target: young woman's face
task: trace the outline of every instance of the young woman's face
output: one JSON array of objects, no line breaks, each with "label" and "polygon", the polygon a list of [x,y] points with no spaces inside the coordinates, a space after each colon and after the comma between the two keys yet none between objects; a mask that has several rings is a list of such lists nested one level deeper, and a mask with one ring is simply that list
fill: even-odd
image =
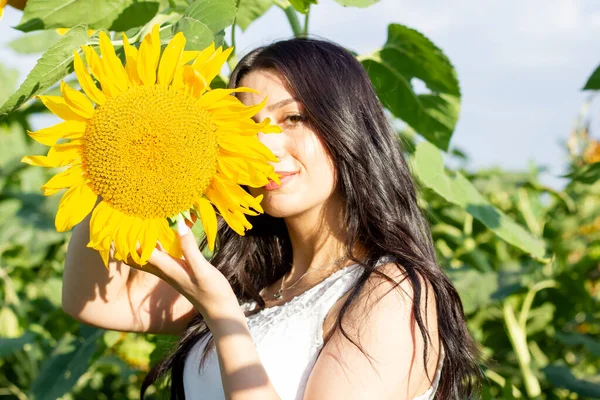
[{"label": "young woman's face", "polygon": [[257,90],[261,94],[247,93],[238,93],[240,100],[246,105],[253,105],[261,102],[267,96],[266,106],[253,119],[259,123],[267,117],[282,128],[282,132],[277,134],[267,134],[259,133],[259,140],[271,150],[280,161],[272,164],[281,177],[281,186],[272,184],[259,188],[249,188],[253,196],[264,195],[261,204],[267,214],[276,217],[291,217],[321,206],[331,196],[335,188],[334,166],[321,140],[306,119],[302,106],[285,87],[279,75],[269,71],[260,70],[251,72],[243,77],[239,85]]}]

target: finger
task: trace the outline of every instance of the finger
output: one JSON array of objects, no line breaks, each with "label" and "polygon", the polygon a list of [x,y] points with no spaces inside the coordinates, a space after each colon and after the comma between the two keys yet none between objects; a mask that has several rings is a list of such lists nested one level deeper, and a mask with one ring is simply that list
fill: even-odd
[{"label": "finger", "polygon": [[178,232],[182,250],[184,257],[191,265],[200,266],[204,265],[207,261],[206,260],[200,251],[196,242],[196,240],[189,228],[183,220],[184,219],[177,219],[177,230]]}]

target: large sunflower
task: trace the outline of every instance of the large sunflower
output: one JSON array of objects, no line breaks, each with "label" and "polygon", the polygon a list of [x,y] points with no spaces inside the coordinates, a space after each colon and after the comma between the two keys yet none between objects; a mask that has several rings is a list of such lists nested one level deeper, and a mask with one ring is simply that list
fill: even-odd
[{"label": "large sunflower", "polygon": [[100,56],[89,46],[82,47],[87,67],[76,51],[74,55],[74,69],[84,94],[61,81],[61,96],[38,96],[47,108],[65,122],[29,134],[34,140],[51,147],[46,156],[26,156],[22,161],[31,165],[46,167],[68,167],[41,186],[45,196],[67,188],[59,204],[55,222],[57,231],[69,230],[93,210],[90,225],[90,247],[98,250],[107,266],[111,246],[114,242],[114,258],[125,261],[130,257],[140,265],[145,264],[158,241],[173,257],[181,257],[181,250],[169,222],[189,212],[195,213],[202,222],[210,250],[214,249],[217,226],[215,207],[232,229],[241,235],[251,226],[245,216],[261,213],[261,196],[254,198],[238,185],[261,187],[271,180],[280,181],[269,162],[278,160],[258,139],[257,132],[276,133],[281,130],[267,119],[258,124],[251,119],[264,105],[244,106],[232,93],[252,90],[247,88],[211,90],[209,86],[233,49],[223,50],[212,45],[201,52],[184,51],[185,37],[177,33],[162,52],[158,26],[154,26],[152,32],[145,36],[138,51],[123,34],[125,66],[121,63],[108,36],[100,31]]}]

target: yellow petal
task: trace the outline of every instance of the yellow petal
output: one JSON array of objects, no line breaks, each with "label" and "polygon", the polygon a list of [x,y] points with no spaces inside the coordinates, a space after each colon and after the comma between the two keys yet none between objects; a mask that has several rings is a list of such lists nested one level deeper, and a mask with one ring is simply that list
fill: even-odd
[{"label": "yellow petal", "polygon": [[134,222],[132,223],[130,231],[128,233],[128,245],[131,250],[130,254],[133,261],[139,265],[143,265],[147,263],[147,259],[145,263],[139,254],[137,248],[138,244],[142,241],[141,239],[144,235],[147,229],[147,226],[151,221],[140,219],[142,218],[133,218]]},{"label": "yellow petal", "polygon": [[155,249],[157,241],[159,236],[158,231],[158,225],[155,220],[149,220],[145,226],[143,233],[140,238],[141,249],[142,251],[140,258],[141,260],[141,266],[147,263],[153,250]]},{"label": "yellow petal", "polygon": [[196,58],[192,64],[193,67],[197,69],[201,69],[206,62],[214,55],[215,51],[215,46],[214,42],[213,42],[199,53]]},{"label": "yellow petal", "polygon": [[179,65],[182,66],[197,58],[200,53],[200,51],[183,51],[182,56],[180,60]]},{"label": "yellow petal", "polygon": [[102,56],[102,61],[104,65],[104,71],[111,79],[114,84],[118,87],[120,91],[125,91],[129,87],[128,76],[120,60],[116,55],[114,48],[108,35],[102,30],[99,35],[100,39],[100,48]]},{"label": "yellow petal", "polygon": [[78,121],[68,120],[57,124],[53,126],[36,131],[28,131],[28,135],[33,139],[42,144],[49,146],[54,145],[59,139],[81,137],[85,131],[86,123]]},{"label": "yellow petal", "polygon": [[160,47],[159,24],[154,25],[151,33],[145,36],[140,46],[138,58],[137,69],[140,78],[144,85],[150,86],[156,82],[156,72],[160,56]]},{"label": "yellow petal", "polygon": [[59,190],[79,185],[83,182],[83,173],[82,169],[80,165],[75,165],[60,173],[56,175],[46,182],[42,187],[42,189],[44,196],[48,196],[53,194],[59,191]]},{"label": "yellow petal", "polygon": [[47,156],[26,156],[21,159],[21,162],[31,165],[46,167],[60,167],[68,165],[74,162],[81,162],[81,156],[80,151],[81,147],[81,143],[70,143],[63,144],[57,144],[49,149]]},{"label": "yellow petal", "polygon": [[267,97],[260,103],[253,106],[244,106],[240,101],[239,105],[235,105],[227,107],[222,107],[222,101],[209,105],[205,108],[212,111],[213,119],[217,122],[223,121],[224,122],[239,119],[247,119],[256,115],[265,105],[267,101]]},{"label": "yellow petal", "polygon": [[101,244],[105,237],[109,236],[112,240],[124,216],[125,215],[112,208],[109,204],[102,200],[95,208],[90,221],[90,243],[97,248]]},{"label": "yellow petal", "polygon": [[127,36],[123,32],[123,44],[126,60],[126,70],[129,76],[131,84],[136,86],[141,84],[141,80],[138,74],[137,70],[138,50],[134,46],[130,45]]},{"label": "yellow petal", "polygon": [[104,64],[98,55],[92,47],[88,46],[82,46],[82,49],[86,57],[86,62],[93,75],[97,79],[101,86],[104,94],[109,97],[113,97],[117,95],[121,92],[115,84],[112,81],[111,77],[107,75]]},{"label": "yellow petal", "polygon": [[104,93],[97,87],[77,51],[74,51],[74,69],[79,82],[83,90],[91,100],[95,103],[99,105],[103,105],[106,101],[106,97]]},{"label": "yellow petal", "polygon": [[92,210],[97,199],[97,195],[92,190],[85,182],[79,185],[71,187],[63,196],[59,204],[55,222],[56,228],[58,232],[63,232],[68,230],[83,220]]},{"label": "yellow petal", "polygon": [[83,93],[71,88],[62,80],[60,84],[60,89],[64,99],[65,103],[76,113],[85,119],[89,119],[93,116],[94,108],[88,98]]},{"label": "yellow petal", "polygon": [[280,160],[271,152],[271,150],[263,144],[255,137],[246,137],[235,135],[219,134],[218,139],[219,145],[224,149],[234,153],[246,154],[261,158],[268,161],[277,162]]},{"label": "yellow petal", "polygon": [[131,228],[133,218],[129,216],[125,215],[122,221],[119,225],[116,232],[114,237],[115,247],[115,259],[125,262],[127,262],[128,255],[130,254],[130,249],[128,241],[128,235]]},{"label": "yellow petal", "polygon": [[158,235],[158,239],[166,252],[175,258],[182,258],[182,252],[179,240],[174,231],[169,226],[168,222],[166,220],[162,220],[157,223]]},{"label": "yellow petal", "polygon": [[202,73],[206,79],[210,83],[216,77],[229,57],[232,51],[233,51],[233,47],[231,47],[221,52],[221,48],[219,48],[215,55],[204,64],[202,69]]},{"label": "yellow petal", "polygon": [[[193,68],[189,66],[183,66],[183,84],[186,89],[186,94],[195,97],[199,97],[205,92],[208,87],[208,84],[202,75],[198,71]],[[179,83],[176,84],[179,85]]]},{"label": "yellow petal", "polygon": [[86,122],[88,119],[80,115],[66,103],[64,98],[60,96],[37,96],[48,109],[54,114],[60,118],[64,120],[73,120]]},{"label": "yellow petal", "polygon": [[233,96],[230,96],[232,93],[239,92],[246,92],[259,93],[255,90],[250,88],[243,87],[232,89],[214,89],[204,93],[198,101],[198,103],[201,107],[209,109],[213,104],[226,98],[229,96],[235,101],[241,104],[238,99]]},{"label": "yellow petal", "polygon": [[263,133],[280,133],[282,130],[280,126],[272,124],[269,118],[266,118],[258,124],[253,119],[239,120],[234,120],[222,122],[223,121],[218,122],[219,127],[224,131],[235,132],[235,134],[251,136],[256,135],[258,132]]},{"label": "yellow petal", "polygon": [[56,31],[56,33],[62,36],[66,34],[70,29],[71,28],[58,28],[54,31]]},{"label": "yellow petal", "polygon": [[245,217],[234,214],[234,206],[229,200],[211,186],[205,192],[206,197],[215,205],[226,222],[234,231],[240,235],[245,235],[245,231],[244,226],[248,223]]},{"label": "yellow petal", "polygon": [[207,240],[209,249],[213,252],[215,244],[217,231],[217,221],[216,214],[210,202],[206,198],[201,198],[196,204],[197,209],[200,213],[200,217],[203,225]]},{"label": "yellow petal", "polygon": [[171,83],[176,69],[179,65],[186,42],[185,37],[182,32],[178,32],[171,40],[163,52],[158,70],[158,83],[160,84],[167,85]]}]

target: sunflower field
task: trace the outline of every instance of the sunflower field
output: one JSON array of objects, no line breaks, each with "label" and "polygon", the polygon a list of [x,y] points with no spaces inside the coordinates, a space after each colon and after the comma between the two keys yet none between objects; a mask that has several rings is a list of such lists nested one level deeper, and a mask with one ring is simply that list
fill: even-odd
[{"label": "sunflower field", "polygon": [[[388,37],[377,52],[357,56],[367,71],[383,104],[398,127],[398,139],[407,146],[407,155],[421,189],[420,204],[429,219],[439,261],[460,291],[470,331],[482,348],[484,359],[483,399],[600,399],[600,148],[600,141],[588,135],[589,118],[586,104],[573,131],[565,134],[565,152],[569,154],[568,181],[561,192],[540,182],[541,169],[531,167],[528,171],[512,172],[499,169],[466,170],[467,155],[448,147],[460,113],[461,94],[458,76],[446,54],[421,33],[401,24],[388,25]],[[0,399],[136,399],[148,367],[161,358],[174,342],[175,337],[106,331],[78,323],[61,310],[61,278],[70,232],[58,232],[55,223],[60,196],[45,196],[41,189],[57,172],[57,168],[41,168],[22,161],[24,157],[47,154],[48,147],[34,140],[33,125],[49,112],[41,100],[72,90],[75,97],[94,89],[78,82],[75,75],[86,52],[114,48],[115,60],[126,61],[130,47],[139,50],[150,33],[163,45],[185,36],[185,52],[198,52],[211,46],[235,47],[235,37],[224,33],[232,24],[244,30],[251,24],[261,24],[261,16],[270,8],[279,8],[297,37],[310,32],[307,21],[313,0],[33,0],[8,2],[8,6],[24,9],[17,29],[27,33],[9,45],[18,53],[39,55],[38,63],[17,88],[18,72],[0,61]],[[592,99],[600,87],[600,68],[588,78],[585,88]],[[335,0],[343,7],[368,7],[378,0]],[[224,88],[227,78],[226,67],[214,79],[211,88]],[[237,62],[234,52],[223,58],[230,70]],[[150,389],[148,398],[162,398],[161,386]],[[410,82],[416,78],[424,83],[428,91],[416,90]],[[96,87],[89,74],[87,83]],[[0,0],[0,12],[7,2]]]}]

